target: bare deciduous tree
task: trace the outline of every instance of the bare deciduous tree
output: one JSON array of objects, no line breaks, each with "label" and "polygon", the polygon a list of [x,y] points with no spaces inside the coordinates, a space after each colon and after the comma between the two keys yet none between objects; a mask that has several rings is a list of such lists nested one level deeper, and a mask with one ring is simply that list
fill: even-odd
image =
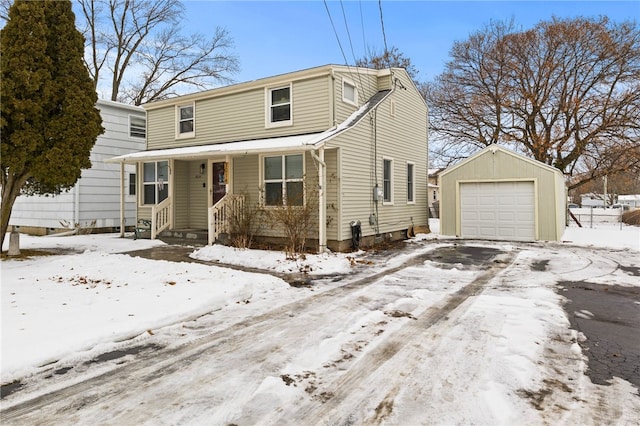
[{"label": "bare deciduous tree", "polygon": [[239,61],[230,51],[233,44],[231,37],[225,29],[217,27],[212,38],[207,38],[201,34],[184,35],[181,25],[184,15],[183,5],[177,0],[79,0],[81,28],[87,43],[85,62],[98,87],[105,76],[111,77],[109,99],[132,103],[136,105],[169,97],[189,86],[198,89],[206,88],[217,82],[230,82],[230,75],[238,71]]},{"label": "bare deciduous tree", "polygon": [[393,46],[389,49],[382,52],[378,52],[374,50],[370,50],[366,56],[357,60],[356,61],[355,65],[359,67],[378,69],[383,69],[391,67],[395,67],[404,68],[412,79],[416,82],[418,71],[411,62],[410,58],[404,56],[404,55],[397,47]]},{"label": "bare deciduous tree", "polygon": [[426,94],[430,106],[433,153],[444,164],[494,143],[509,145],[516,150],[561,170],[568,176],[573,176],[571,188],[606,175],[640,168],[640,31],[635,23],[627,22],[616,24],[603,17],[598,19],[556,19],[540,23],[530,30],[518,31],[512,23],[494,22],[462,42],[455,43],[451,52],[452,60],[447,64],[445,72],[427,87]]}]

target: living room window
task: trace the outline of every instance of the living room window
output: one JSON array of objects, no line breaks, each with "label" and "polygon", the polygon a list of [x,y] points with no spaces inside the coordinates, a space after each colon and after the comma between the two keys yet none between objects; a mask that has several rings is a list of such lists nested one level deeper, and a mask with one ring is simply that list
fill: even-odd
[{"label": "living room window", "polygon": [[291,85],[275,88],[267,90],[268,113],[267,126],[272,127],[288,125],[292,125],[292,108]]},{"label": "living room window", "polygon": [[267,206],[282,206],[286,205],[295,206],[300,206],[304,205],[304,160],[302,154],[274,156],[263,157],[264,204]]},{"label": "living room window", "polygon": [[195,137],[195,108],[193,104],[177,106],[177,136],[180,138],[191,137]]},{"label": "living room window", "polygon": [[169,179],[169,172],[168,161],[160,161],[156,162],[143,163],[143,188],[144,186],[143,201],[143,205],[153,205],[158,204],[167,198],[169,193],[168,181]]}]

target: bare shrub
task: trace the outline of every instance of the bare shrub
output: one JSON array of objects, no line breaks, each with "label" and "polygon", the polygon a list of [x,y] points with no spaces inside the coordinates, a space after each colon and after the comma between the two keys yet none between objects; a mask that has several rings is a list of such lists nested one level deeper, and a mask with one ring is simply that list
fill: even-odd
[{"label": "bare shrub", "polygon": [[627,224],[630,225],[640,226],[640,209],[636,209],[638,210],[634,210],[623,213],[622,217],[622,221]]},{"label": "bare shrub", "polygon": [[258,203],[253,204],[243,204],[241,208],[232,209],[229,219],[229,232],[230,242],[232,246],[240,248],[251,248],[254,241],[255,236],[261,228],[262,222],[261,217],[263,212]]},{"label": "bare shrub", "polygon": [[274,226],[278,226],[282,228],[286,242],[285,251],[288,258],[293,260],[304,255],[307,239],[315,222],[314,220],[317,212],[317,190],[306,190],[306,203],[303,194],[293,199],[288,199],[286,204],[281,207],[276,207],[265,211],[269,221]]}]

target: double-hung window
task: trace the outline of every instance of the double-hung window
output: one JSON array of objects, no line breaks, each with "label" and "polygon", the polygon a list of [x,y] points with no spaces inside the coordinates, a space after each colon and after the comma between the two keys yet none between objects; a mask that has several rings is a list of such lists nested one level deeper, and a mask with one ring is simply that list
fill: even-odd
[{"label": "double-hung window", "polygon": [[415,169],[414,164],[409,162],[407,165],[407,203],[415,203],[414,194],[415,190],[414,169]]},{"label": "double-hung window", "polygon": [[383,203],[393,203],[392,187],[393,189],[393,161],[390,159],[383,159]]},{"label": "double-hung window", "polygon": [[296,206],[300,206],[304,205],[304,162],[302,154],[274,156],[263,157],[264,204],[267,206],[281,206],[285,205]]},{"label": "double-hung window", "polygon": [[141,116],[129,115],[129,136],[135,138],[140,138],[144,139],[146,136],[146,118]]},{"label": "double-hung window", "polygon": [[291,85],[275,88],[267,90],[268,115],[267,122],[267,127],[283,126],[292,124],[292,108]]},{"label": "double-hung window", "polygon": [[144,189],[143,196],[143,204],[148,205],[153,205],[158,204],[167,198],[169,193],[168,181],[169,179],[169,172],[168,161],[160,161],[156,162],[143,163],[143,185]]},{"label": "double-hung window", "polygon": [[177,134],[178,138],[192,137],[195,136],[195,108],[193,104],[177,106]]}]

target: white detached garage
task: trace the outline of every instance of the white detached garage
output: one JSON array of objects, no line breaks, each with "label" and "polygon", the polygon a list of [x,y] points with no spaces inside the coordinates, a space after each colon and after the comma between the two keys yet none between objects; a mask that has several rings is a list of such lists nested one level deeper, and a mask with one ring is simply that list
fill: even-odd
[{"label": "white detached garage", "polygon": [[549,240],[560,240],[564,231],[567,194],[563,176],[559,170],[540,162],[523,156],[497,145],[491,145],[473,156],[447,169],[440,174],[440,227],[442,235],[453,235],[465,238],[522,241]]}]

